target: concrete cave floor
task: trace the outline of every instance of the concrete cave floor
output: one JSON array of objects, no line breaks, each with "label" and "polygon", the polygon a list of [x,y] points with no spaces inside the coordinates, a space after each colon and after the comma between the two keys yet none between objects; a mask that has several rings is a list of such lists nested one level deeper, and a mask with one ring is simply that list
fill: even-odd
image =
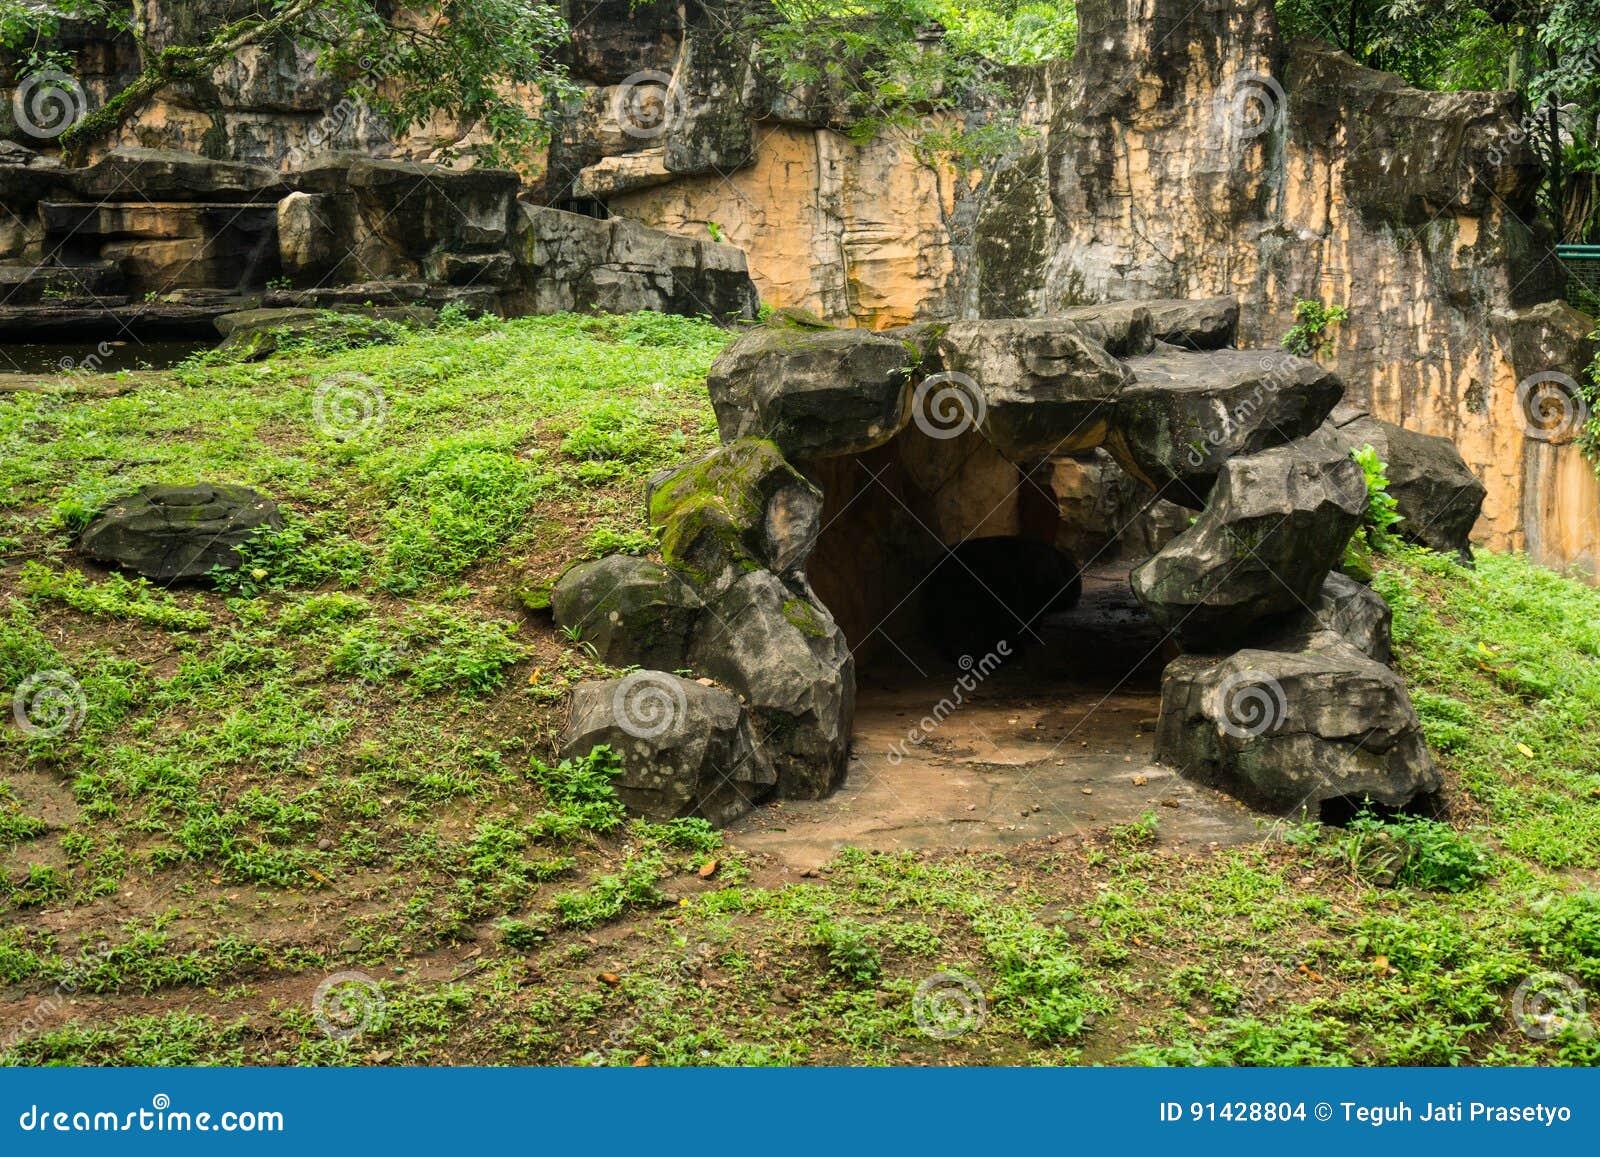
[{"label": "concrete cave floor", "polygon": [[844,784],[824,800],[781,800],[758,808],[730,828],[735,843],[804,871],[823,866],[844,846],[884,852],[911,849],[994,849],[1126,823],[1154,812],[1161,844],[1186,846],[1229,845],[1263,839],[1275,821],[1153,762],[1154,730],[1159,707],[1160,637],[1130,592],[1125,571],[1088,574],[1079,606],[1039,621],[1036,642],[993,672],[917,744],[907,738],[941,700],[952,700],[962,671],[923,640],[886,647],[858,673],[858,698],[850,763]]}]

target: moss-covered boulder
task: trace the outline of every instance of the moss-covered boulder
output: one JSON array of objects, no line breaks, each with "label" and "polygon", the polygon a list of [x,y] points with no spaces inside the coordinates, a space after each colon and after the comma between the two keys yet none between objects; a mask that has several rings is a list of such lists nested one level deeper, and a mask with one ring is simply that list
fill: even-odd
[{"label": "moss-covered boulder", "polygon": [[684,667],[689,634],[705,605],[691,584],[678,572],[645,559],[626,555],[616,555],[578,564],[564,573],[550,592],[550,609],[556,625],[592,645],[601,661],[617,666],[636,666],[674,670]]},{"label": "moss-covered boulder", "polygon": [[774,442],[740,438],[696,462],[654,478],[647,493],[648,521],[659,532],[663,559],[701,586],[720,590],[741,575],[763,568],[784,575],[800,568],[814,547],[821,525],[822,493],[787,462]]},{"label": "moss-covered boulder", "polygon": [[431,325],[436,318],[434,311],[420,307],[403,308],[378,308],[361,311],[339,311],[305,308],[262,308],[223,315],[214,323],[224,339],[216,351],[217,358],[232,362],[260,361],[281,350],[298,349],[318,354],[395,343],[405,335],[407,326]]}]

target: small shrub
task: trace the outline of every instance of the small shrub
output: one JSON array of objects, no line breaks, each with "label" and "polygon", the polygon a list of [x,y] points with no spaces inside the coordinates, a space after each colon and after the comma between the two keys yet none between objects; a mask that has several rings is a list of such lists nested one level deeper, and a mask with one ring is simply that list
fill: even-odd
[{"label": "small shrub", "polygon": [[1492,853],[1480,843],[1445,824],[1424,817],[1400,816],[1387,821],[1364,811],[1350,822],[1344,846],[1347,858],[1356,870],[1368,876],[1379,875],[1387,882],[1430,890],[1461,892],[1476,886],[1494,872]]},{"label": "small shrub", "polygon": [[621,770],[620,759],[608,746],[597,746],[584,757],[564,760],[553,766],[534,759],[530,771],[531,778],[544,792],[551,808],[535,816],[529,831],[535,838],[548,837],[570,839],[586,831],[604,833],[613,831],[623,823],[626,814],[611,781]]},{"label": "small shrub", "polygon": [[825,918],[816,922],[813,927],[815,942],[826,954],[829,966],[834,972],[856,983],[868,983],[874,981],[882,974],[882,954],[874,943],[871,930],[856,921]]},{"label": "small shrub", "polygon": [[1341,306],[1325,306],[1321,301],[1296,298],[1294,307],[1295,325],[1282,337],[1281,345],[1296,356],[1312,358],[1325,351],[1331,340],[1328,330],[1332,325],[1349,319],[1348,309]]},{"label": "small shrub", "polygon": [[1397,512],[1397,503],[1388,490],[1387,466],[1380,459],[1372,446],[1366,445],[1351,452],[1351,458],[1362,468],[1367,494],[1367,501],[1361,523],[1347,544],[1342,570],[1363,581],[1370,582],[1373,576],[1372,553],[1388,548],[1391,542],[1390,529],[1403,518]]}]

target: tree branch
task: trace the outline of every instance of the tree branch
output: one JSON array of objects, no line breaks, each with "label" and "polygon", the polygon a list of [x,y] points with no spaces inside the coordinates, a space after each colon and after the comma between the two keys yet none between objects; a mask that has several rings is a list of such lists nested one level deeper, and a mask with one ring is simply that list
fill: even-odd
[{"label": "tree branch", "polygon": [[117,131],[171,84],[205,78],[213,68],[246,47],[268,40],[287,30],[325,0],[293,0],[270,19],[247,18],[224,27],[209,43],[197,46],[168,46],[146,60],[139,75],[98,110],[86,116],[61,136],[61,146],[71,162],[77,164],[91,145]]}]

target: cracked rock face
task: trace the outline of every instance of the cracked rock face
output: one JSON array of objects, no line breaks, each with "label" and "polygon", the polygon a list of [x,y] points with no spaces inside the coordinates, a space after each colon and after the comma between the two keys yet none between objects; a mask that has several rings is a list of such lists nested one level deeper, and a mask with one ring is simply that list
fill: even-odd
[{"label": "cracked rock face", "polygon": [[1170,501],[1201,510],[1223,464],[1236,455],[1256,453],[1314,432],[1344,394],[1338,376],[1314,362],[1279,352],[1232,350],[1189,352],[1170,350],[1127,359],[1135,380],[1117,396],[1113,436],[1107,444],[1123,466]]},{"label": "cracked rock face", "polygon": [[1325,430],[1263,453],[1232,458],[1225,463],[1206,509],[1193,525],[1132,573],[1133,591],[1160,624],[1176,633],[1187,648],[1214,649],[1243,638],[1266,620],[1305,608],[1314,599],[1360,521],[1367,497],[1361,469]]},{"label": "cracked rock face", "polygon": [[686,816],[700,816],[719,826],[731,822],[769,794],[775,781],[774,770],[754,740],[745,710],[731,693],[658,670],[641,670],[619,679],[585,682],[574,689],[562,745],[563,757],[581,757],[597,746],[608,746],[620,758],[623,773],[613,782],[619,798],[632,812],[658,822]]},{"label": "cracked rock face", "polygon": [[203,580],[213,568],[236,568],[242,561],[236,549],[259,530],[282,528],[283,521],[273,500],[244,486],[200,483],[188,486],[147,486],[103,511],[80,535],[78,550],[92,559],[121,566],[153,581],[164,583]]},{"label": "cracked rock face", "polygon": [[1365,655],[1329,631],[1306,636],[1292,636],[1225,656],[1184,655],[1167,666],[1162,678],[1162,704],[1157,733],[1157,758],[1192,778],[1212,784],[1266,811],[1315,816],[1323,801],[1368,799],[1396,808],[1439,789],[1441,782],[1402,680],[1391,668]]}]

